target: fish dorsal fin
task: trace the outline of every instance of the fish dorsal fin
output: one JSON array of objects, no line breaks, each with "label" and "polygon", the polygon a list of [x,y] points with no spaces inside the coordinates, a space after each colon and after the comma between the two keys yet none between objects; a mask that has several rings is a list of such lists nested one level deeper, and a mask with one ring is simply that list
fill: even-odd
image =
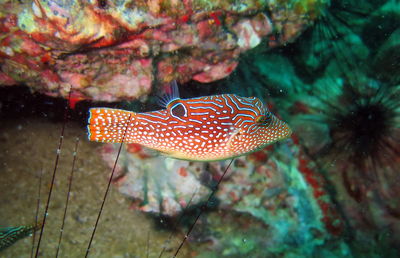
[{"label": "fish dorsal fin", "polygon": [[175,100],[180,98],[179,95],[179,91],[178,86],[176,80],[175,80],[170,83],[169,87],[167,87],[166,91],[163,96],[158,96],[158,101],[157,101],[159,105],[165,108],[169,105],[168,104]]}]

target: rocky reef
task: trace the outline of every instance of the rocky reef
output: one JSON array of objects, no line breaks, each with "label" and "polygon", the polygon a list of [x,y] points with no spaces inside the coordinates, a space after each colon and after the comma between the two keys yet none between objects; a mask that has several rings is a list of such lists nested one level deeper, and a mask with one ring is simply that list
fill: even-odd
[{"label": "rocky reef", "polygon": [[112,101],[129,100],[146,97],[154,85],[159,86],[175,80],[183,83],[192,80],[203,82],[210,82],[224,78],[234,71],[238,63],[240,54],[259,45],[263,41],[267,47],[279,46],[295,39],[319,14],[326,4],[324,0],[306,1],[230,1],[226,0],[216,1],[193,0],[177,1],[150,0],[146,1],[39,1],[13,1],[1,0],[0,5],[0,32],[0,85],[26,84],[34,90],[50,95],[66,97],[70,91],[74,99],[86,99],[98,101]]},{"label": "rocky reef", "polygon": [[[294,134],[291,139],[245,157],[236,158],[219,188],[211,206],[218,207],[218,213],[209,213],[200,220],[198,227],[189,238],[192,242],[201,242],[204,246],[196,248],[200,257],[211,257],[216,254],[264,256],[283,255],[305,257],[326,255],[334,257],[368,255],[379,251],[396,258],[400,236],[398,188],[399,153],[400,82],[398,68],[398,26],[393,26],[391,22],[399,19],[399,9],[393,0],[380,3],[371,1],[360,7],[353,2],[339,2],[331,5],[321,16],[296,42],[276,51],[271,51],[264,46],[255,48],[243,58],[235,73],[218,85],[238,94],[253,96],[264,96],[275,110],[294,127]],[[155,179],[161,182],[169,181],[178,194],[174,196],[164,190],[157,200],[127,193],[136,200],[134,208],[171,216],[186,212],[188,204],[195,207],[205,201],[230,161],[212,162],[207,164],[168,160],[163,162],[173,168],[171,178]],[[125,157],[139,164],[144,162],[137,159],[137,148],[133,152],[128,148],[124,153]],[[156,188],[148,187],[146,193],[157,197]],[[134,175],[143,178],[150,174],[136,170]],[[176,184],[175,174],[185,175],[180,184]],[[125,193],[131,186],[125,185],[119,189]],[[348,16],[349,23],[344,24],[339,20]],[[188,188],[183,182],[192,184],[191,191],[183,191]],[[153,156],[159,163],[162,158]],[[129,171],[128,166],[121,170]]]},{"label": "rocky reef", "polygon": [[[264,51],[260,49],[244,58],[235,75],[228,79],[236,84],[227,83],[230,89],[243,94],[256,95],[266,91],[280,109],[281,114],[293,128],[305,156],[304,164],[309,164],[299,170],[306,173],[313,171],[316,175],[324,177],[328,182],[326,190],[331,198],[335,202],[334,209],[339,213],[343,223],[342,237],[348,239],[349,251],[355,255],[373,256],[376,251],[394,257],[399,253],[397,246],[400,240],[400,223],[398,197],[399,187],[395,184],[399,179],[399,152],[400,85],[398,65],[400,41],[398,37],[398,21],[400,17],[399,6],[396,1],[368,1],[360,6],[354,1],[337,1],[294,43],[277,51]],[[244,89],[251,77],[253,87]],[[312,186],[313,180],[306,180]],[[284,69],[284,76],[279,72]]]},{"label": "rocky reef", "polygon": [[[145,99],[153,89],[159,89],[173,80],[179,81],[184,95],[203,96],[227,92],[245,96],[256,96],[267,101],[270,110],[286,121],[294,129],[291,138],[246,156],[217,162],[196,162],[166,158],[137,144],[125,144],[116,162],[119,145],[107,144],[91,151],[90,156],[97,151],[110,169],[117,164],[112,186],[128,198],[129,208],[156,220],[179,222],[172,225],[177,236],[188,240],[193,257],[378,257],[398,257],[400,238],[400,203],[399,198],[400,142],[400,36],[400,9],[398,1],[365,1],[361,4],[351,0],[327,1],[320,0],[262,1],[203,0],[165,1],[38,1],[1,1],[0,85],[26,84],[33,90],[49,95],[66,97],[71,92],[70,100],[83,99],[110,101]],[[167,242],[162,248],[175,251],[179,242]],[[132,104],[128,109],[137,112],[148,111],[141,105]],[[99,171],[104,179],[112,169]],[[197,216],[196,227],[187,235],[187,228],[191,228]],[[221,184],[216,184],[227,170]]]},{"label": "rocky reef", "polygon": [[[207,242],[211,241],[212,247],[219,253],[233,254],[242,248],[246,249],[244,253],[258,252],[259,244],[268,241],[268,248],[261,253],[270,255],[276,252],[285,252],[296,247],[296,252],[304,255],[311,254],[313,249],[323,245],[333,237],[340,236],[344,229],[344,224],[327,190],[327,181],[316,169],[316,164],[307,157],[296,136],[291,139],[276,146],[271,146],[245,157],[236,158],[227,173],[214,198],[206,205],[210,208],[217,207],[225,214],[243,214],[242,219],[249,224],[262,223],[263,236],[251,232],[242,237],[248,239],[247,247],[240,246],[242,242],[235,248],[226,243],[231,236],[222,233],[233,230],[240,236],[240,228],[231,227],[237,222],[229,223],[215,227],[213,226],[219,218],[211,215],[204,217],[201,228],[190,238],[194,241]],[[188,211],[205,202],[229,163],[229,160],[209,163],[177,160],[163,157],[134,144],[129,144],[121,153],[114,180],[114,184],[121,192],[132,200],[131,208],[157,215],[172,217],[187,216]],[[110,144],[102,147],[102,155],[111,168],[114,164],[118,149],[115,145]],[[304,252],[296,245],[308,245],[310,252]],[[250,246],[251,241],[256,241]]]}]

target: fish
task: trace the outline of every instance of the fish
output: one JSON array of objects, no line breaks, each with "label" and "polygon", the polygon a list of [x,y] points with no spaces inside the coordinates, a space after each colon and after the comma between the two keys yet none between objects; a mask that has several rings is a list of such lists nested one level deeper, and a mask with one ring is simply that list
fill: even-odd
[{"label": "fish", "polygon": [[41,225],[39,224],[37,225],[30,225],[26,226],[10,227],[0,228],[0,251],[1,251],[8,247],[12,245],[19,240],[23,238],[32,234],[39,229],[40,229]]},{"label": "fish", "polygon": [[256,97],[243,97],[233,94],[225,94],[184,99],[180,99],[177,83],[172,82],[170,93],[160,98],[159,103],[165,108],[160,110],[140,113],[120,109],[108,108],[91,108],[89,112],[88,125],[88,137],[90,141],[110,143],[136,143],[151,149],[156,150],[169,157],[193,161],[211,161],[224,160],[248,154],[261,149],[268,145],[289,137],[292,132],[288,124],[279,119]]}]

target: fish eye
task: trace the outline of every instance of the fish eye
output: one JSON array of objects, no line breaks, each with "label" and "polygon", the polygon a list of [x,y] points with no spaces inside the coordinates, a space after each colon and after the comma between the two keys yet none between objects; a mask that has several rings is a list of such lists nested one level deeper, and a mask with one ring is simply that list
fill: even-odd
[{"label": "fish eye", "polygon": [[265,114],[267,115],[260,115],[255,118],[255,123],[259,125],[267,125],[270,121],[271,115],[269,114]]},{"label": "fish eye", "polygon": [[178,102],[178,103],[173,104],[170,109],[170,112],[172,116],[178,117],[182,117],[186,116],[186,109],[183,104]]}]

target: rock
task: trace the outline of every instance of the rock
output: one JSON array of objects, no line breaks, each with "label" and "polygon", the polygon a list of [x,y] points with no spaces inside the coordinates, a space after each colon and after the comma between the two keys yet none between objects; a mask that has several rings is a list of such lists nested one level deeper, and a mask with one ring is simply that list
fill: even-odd
[{"label": "rock", "polygon": [[[131,100],[147,96],[154,85],[168,83],[174,80],[185,82],[193,79],[205,83],[221,79],[227,76],[236,68],[240,54],[256,46],[265,38],[273,33],[281,36],[273,45],[280,45],[297,37],[304,28],[312,21],[313,17],[305,15],[325,1],[312,1],[300,9],[297,3],[293,5],[271,1],[250,0],[245,2],[191,0],[193,1],[119,1],[115,2],[99,1],[51,1],[4,1],[0,4],[1,10],[0,16],[2,36],[0,40],[0,84],[5,85],[26,84],[34,90],[54,96],[68,96],[70,90],[79,98],[100,101],[110,101]],[[272,13],[271,18],[266,15],[267,11]]]}]

